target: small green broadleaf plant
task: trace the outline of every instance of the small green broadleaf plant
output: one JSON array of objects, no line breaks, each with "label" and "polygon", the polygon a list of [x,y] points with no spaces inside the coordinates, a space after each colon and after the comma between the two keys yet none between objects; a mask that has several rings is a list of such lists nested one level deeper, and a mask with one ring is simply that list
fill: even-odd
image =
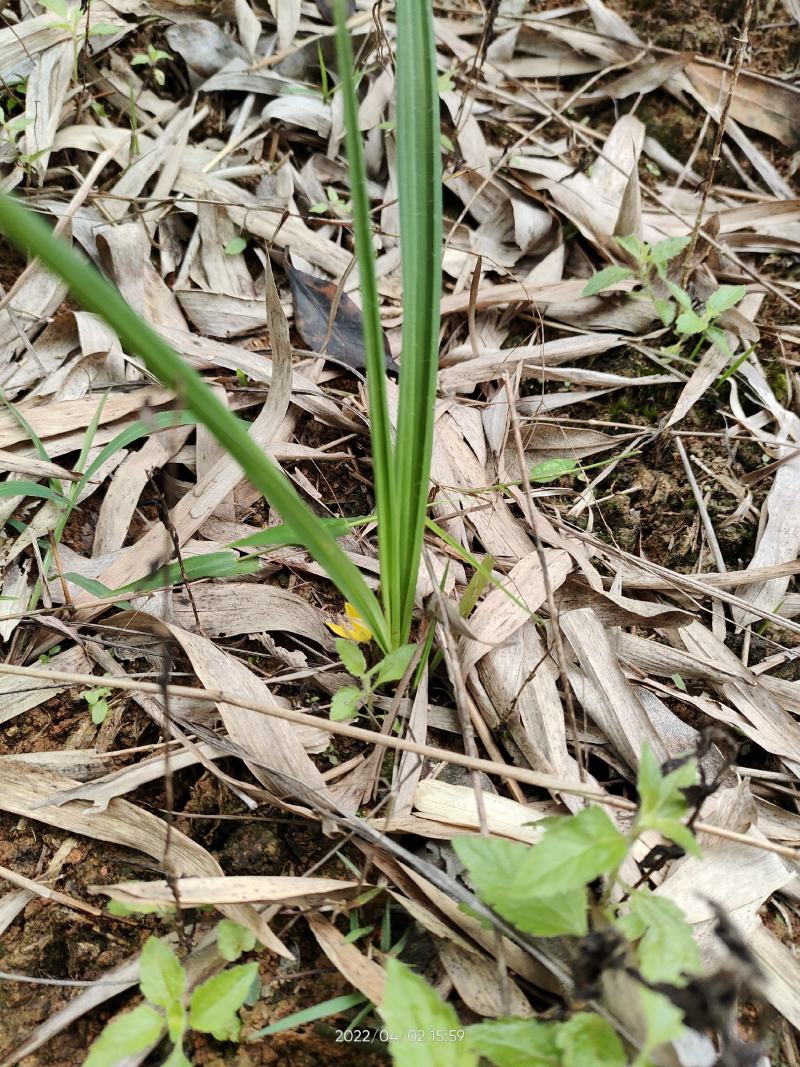
[{"label": "small green broadleaf plant", "polygon": [[140,964],[140,988],[146,1002],[110,1022],[91,1047],[83,1067],[112,1067],[124,1058],[144,1051],[159,1041],[165,1029],[173,1047],[163,1067],[192,1067],[181,1048],[187,1030],[192,1029],[213,1035],[218,1040],[237,1041],[242,1027],[237,1011],[248,1001],[258,973],[258,965],[254,962],[229,968],[196,987],[186,1003],[187,976],[179,959],[171,947],[152,935],[142,949]]},{"label": "small green broadleaf plant", "polygon": [[158,67],[158,63],[165,60],[172,60],[173,56],[168,52],[158,49],[151,42],[147,48],[146,52],[138,53],[133,56],[130,62],[132,66],[137,66],[146,65],[150,69],[153,79],[160,88],[165,84],[165,73]]},{"label": "small green broadleaf plant", "polygon": [[[591,276],[583,290],[583,296],[595,295],[623,280],[636,278],[647,294],[664,326],[674,326],[674,332],[683,340],[693,336],[699,338],[691,358],[695,357],[704,340],[713,344],[728,356],[733,357],[723,331],[715,324],[719,316],[737,305],[746,294],[746,287],[723,285],[709,296],[702,310],[696,309],[688,292],[667,277],[669,264],[689,245],[690,237],[669,237],[651,246],[634,235],[617,237],[617,243],[635,262],[636,266],[612,265]],[[655,280],[659,280],[674,299],[658,296],[654,289]]]},{"label": "small green broadleaf plant", "polygon": [[336,638],[336,649],[341,661],[348,673],[359,680],[360,686],[348,685],[341,688],[333,695],[329,717],[334,721],[345,721],[355,718],[363,705],[369,703],[374,693],[381,685],[398,681],[403,677],[412,659],[416,646],[412,644],[403,645],[381,659],[373,666],[368,668],[364,655],[356,642],[345,638]]},{"label": "small green broadleaf plant", "polygon": [[[621,886],[620,871],[635,841],[644,833],[656,831],[693,855],[700,855],[697,843],[685,820],[687,809],[686,791],[698,782],[696,761],[691,758],[664,774],[649,748],[643,747],[638,778],[639,808],[630,829],[623,834],[601,806],[591,805],[568,817],[543,820],[543,839],[534,847],[518,842],[474,835],[455,838],[453,844],[479,897],[519,930],[540,937],[571,935],[583,938],[589,931],[589,885],[600,878],[604,886],[599,901],[604,922],[616,928],[628,942],[628,952],[645,981],[681,985],[700,968],[698,950],[680,907],[644,888],[627,889],[624,903],[611,904],[613,888]],[[592,1013],[582,1013],[563,1023],[547,1023],[525,1020],[482,1024],[472,1032],[471,1048],[499,1066],[520,1061],[503,1057],[499,1051],[504,1043],[536,1049],[543,1064],[607,1064],[621,1067],[627,1060],[607,1023]],[[650,1051],[682,1032],[682,1013],[663,995],[641,987],[641,1006],[646,1025],[645,1045],[636,1064],[645,1064]],[[569,1052],[573,1042],[594,1050],[583,1060]],[[404,1066],[416,1061],[396,1058]]]},{"label": "small green broadleaf plant", "polygon": [[89,706],[92,722],[96,725],[103,723],[109,714],[111,709],[107,699],[111,693],[111,689],[107,687],[99,687],[82,692],[82,697]]},{"label": "small green broadleaf plant", "polygon": [[56,19],[49,25],[53,28],[63,30],[71,36],[73,44],[73,81],[78,82],[78,61],[82,43],[90,37],[97,36],[112,35],[120,32],[120,27],[109,24],[97,23],[86,29],[86,14],[79,3],[70,6],[66,0],[39,0],[43,7],[55,15]]}]

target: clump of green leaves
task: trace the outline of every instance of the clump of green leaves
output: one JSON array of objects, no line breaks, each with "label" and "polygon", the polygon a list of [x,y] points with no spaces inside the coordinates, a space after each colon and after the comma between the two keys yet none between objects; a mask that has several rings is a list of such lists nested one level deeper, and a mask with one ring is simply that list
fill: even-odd
[{"label": "clump of green leaves", "polygon": [[746,286],[723,285],[713,292],[702,306],[695,306],[689,293],[668,276],[669,265],[689,245],[690,237],[669,237],[650,246],[634,235],[617,237],[617,243],[634,260],[635,266],[611,265],[593,275],[583,289],[583,296],[595,295],[624,280],[635,278],[651,301],[664,326],[673,328],[679,339],[673,351],[680,349],[684,341],[690,338],[698,338],[692,359],[704,341],[714,345],[730,357],[733,357],[723,331],[716,324],[720,316],[737,305],[746,294]]},{"label": "clump of green leaves", "polygon": [[151,42],[147,48],[146,52],[136,53],[131,60],[131,66],[147,66],[156,84],[161,88],[165,82],[165,73],[157,66],[160,62],[173,59],[172,53],[156,48]]},{"label": "clump of green leaves", "polygon": [[355,718],[363,705],[369,705],[374,694],[379,687],[387,683],[399,681],[405,673],[412,659],[416,645],[407,643],[389,653],[369,668],[364,654],[356,641],[341,637],[336,639],[336,649],[342,663],[349,674],[358,680],[359,685],[348,685],[341,688],[335,693],[331,704],[330,717],[333,721],[345,721]]},{"label": "clump of green leaves", "polygon": [[103,723],[109,714],[111,709],[107,699],[111,693],[111,689],[107,687],[97,687],[93,689],[86,690],[82,693],[82,697],[89,706],[92,722],[97,725]]},{"label": "clump of green leaves", "polygon": [[[641,977],[641,1010],[647,1029],[637,1064],[644,1067],[655,1047],[678,1036],[683,1028],[681,1011],[667,995],[650,987],[654,983],[667,990],[680,987],[701,970],[698,949],[680,907],[642,887],[626,885],[620,874],[635,842],[645,833],[657,832],[683,850],[698,855],[699,849],[687,819],[689,797],[698,781],[697,763],[692,757],[662,769],[646,745],[641,756],[638,780],[639,808],[627,832],[621,832],[602,806],[590,805],[571,816],[542,820],[543,839],[535,845],[473,835],[455,838],[453,845],[479,898],[520,931],[539,937],[572,936],[581,938],[592,930],[604,930],[617,946],[605,966],[626,966]],[[477,1065],[479,1056],[500,1067],[532,1064],[553,1067],[626,1067],[625,1049],[609,1023],[594,1012],[583,1011],[560,1023],[529,1019],[498,1020],[464,1028],[453,1065]],[[386,1000],[381,1011],[389,1027],[403,1034],[416,1028],[455,1033],[459,1025],[454,1011],[422,980],[396,961],[390,961]],[[413,1049],[402,1041],[389,1045],[397,1065],[416,1065]]]},{"label": "clump of green leaves", "polygon": [[[160,1040],[166,1030],[173,1049],[162,1067],[192,1067],[181,1047],[188,1029],[210,1034],[218,1040],[238,1041],[241,1027],[238,1011],[245,1004],[254,1002],[251,995],[258,980],[258,964],[253,962],[229,968],[200,984],[187,998],[187,975],[173,948],[152,935],[143,946],[140,962],[140,990],[146,1001],[111,1022],[91,1046],[84,1067],[114,1067],[121,1059],[142,1052]],[[224,946],[230,958],[236,959],[251,940],[232,933],[226,926],[219,948]]]}]

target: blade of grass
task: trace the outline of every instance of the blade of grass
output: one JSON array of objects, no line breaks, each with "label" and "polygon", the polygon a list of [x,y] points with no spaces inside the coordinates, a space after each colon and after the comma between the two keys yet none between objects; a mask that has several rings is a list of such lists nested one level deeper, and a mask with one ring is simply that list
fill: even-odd
[{"label": "blade of grass", "polygon": [[128,351],[139,357],[160,382],[175,393],[180,404],[192,411],[240,466],[247,477],[295,530],[302,533],[305,546],[345,597],[356,607],[384,651],[390,648],[389,630],[377,600],[354,563],[339,547],[334,537],[302,500],[285,475],[272,462],[248,433],[244,424],[219,401],[205,383],[160,336],[131,310],[118,292],[96,269],[65,242],[55,237],[43,221],[7,194],[0,196],[0,229],[15,246],[38,257],[45,266],[68,284],[73,295],[84,308],[97,314],[113,328]]},{"label": "blade of grass", "polygon": [[366,999],[363,995],[356,993],[342,995],[298,1011],[256,1032],[249,1037],[250,1041],[280,1033],[329,1016],[339,1014],[347,1009],[364,1003]]},{"label": "blade of grass", "polygon": [[438,363],[438,344],[440,317],[442,218],[441,145],[433,15],[430,0],[404,0],[396,6],[397,34],[397,136],[398,184],[403,290],[402,347],[395,468],[398,509],[398,540],[400,555],[401,610],[392,619],[394,641],[406,642],[412,620],[429,485]]},{"label": "blade of grass", "polygon": [[369,407],[371,446],[378,529],[382,603],[394,647],[404,642],[397,638],[396,620],[400,602],[399,535],[396,513],[399,504],[394,477],[393,453],[387,396],[383,338],[376,278],[372,227],[370,218],[366,170],[358,121],[358,111],[353,76],[354,59],[346,21],[346,6],[344,0],[335,0],[337,63],[344,111],[345,131],[356,252],[362,300],[362,322]]}]

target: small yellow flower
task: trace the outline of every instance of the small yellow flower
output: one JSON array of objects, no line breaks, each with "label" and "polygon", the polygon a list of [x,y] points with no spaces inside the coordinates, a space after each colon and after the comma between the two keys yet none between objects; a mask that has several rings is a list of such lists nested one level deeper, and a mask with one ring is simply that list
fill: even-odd
[{"label": "small yellow flower", "polygon": [[339,636],[357,643],[362,643],[370,641],[373,635],[353,605],[345,601],[345,619],[340,616],[341,624],[328,622],[326,626]]}]

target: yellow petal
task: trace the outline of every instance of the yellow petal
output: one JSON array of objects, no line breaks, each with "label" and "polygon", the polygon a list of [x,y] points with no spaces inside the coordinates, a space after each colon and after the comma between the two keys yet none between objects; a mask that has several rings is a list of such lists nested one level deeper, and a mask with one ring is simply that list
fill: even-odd
[{"label": "yellow petal", "polygon": [[337,635],[357,643],[362,643],[370,641],[373,635],[362,619],[357,610],[351,603],[345,601],[345,612],[346,618],[342,620],[342,625],[327,622],[328,628]]}]

